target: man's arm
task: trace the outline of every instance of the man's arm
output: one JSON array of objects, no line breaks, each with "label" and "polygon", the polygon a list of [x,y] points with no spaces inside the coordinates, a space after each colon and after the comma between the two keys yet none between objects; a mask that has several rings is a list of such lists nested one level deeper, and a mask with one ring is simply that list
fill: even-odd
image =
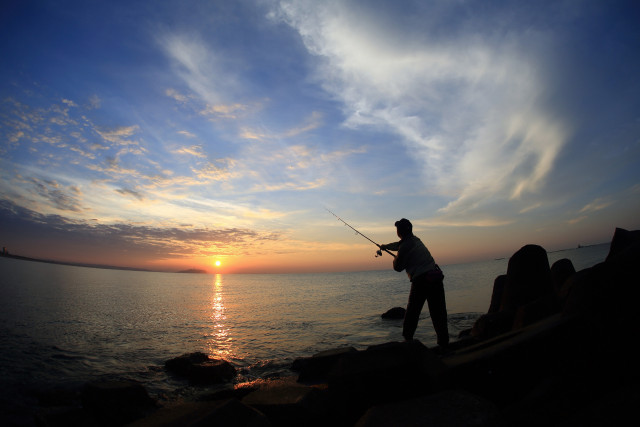
[{"label": "man's arm", "polygon": [[398,250],[398,254],[397,255],[393,260],[393,267],[395,271],[400,272],[404,270],[406,266],[405,265],[405,260],[406,256],[404,250]]},{"label": "man's arm", "polygon": [[399,249],[400,241],[386,244],[379,245],[379,246],[381,250],[385,250],[398,251]]}]

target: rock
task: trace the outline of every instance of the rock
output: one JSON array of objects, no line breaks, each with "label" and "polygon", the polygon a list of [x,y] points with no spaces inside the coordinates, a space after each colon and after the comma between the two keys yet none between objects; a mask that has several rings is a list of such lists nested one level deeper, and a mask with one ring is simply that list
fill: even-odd
[{"label": "rock", "polygon": [[92,414],[96,418],[105,421],[107,425],[121,425],[133,421],[146,415],[155,409],[155,403],[149,396],[147,392],[141,384],[133,381],[97,381],[87,383],[83,388],[81,398],[82,404],[85,410]]},{"label": "rock", "polygon": [[227,399],[218,401],[184,403],[174,407],[160,409],[150,416],[132,423],[128,427],[201,427],[208,426],[267,427],[272,425],[266,416],[259,411],[235,399]]},{"label": "rock", "polygon": [[554,288],[557,294],[562,288],[564,284],[569,277],[576,273],[576,271],[570,259],[564,258],[555,262],[551,267],[551,274]]},{"label": "rock", "polygon": [[402,307],[395,307],[390,309],[386,312],[381,315],[381,318],[386,319],[395,319],[397,320],[404,319],[406,313],[406,309]]},{"label": "rock", "polygon": [[501,304],[505,286],[506,286],[507,276],[505,275],[499,275],[494,281],[493,290],[490,305],[488,313],[495,313],[499,311]]},{"label": "rock", "polygon": [[344,347],[320,352],[309,358],[300,358],[295,360],[292,365],[292,370],[300,373],[298,378],[298,382],[312,382],[326,380],[330,371],[341,357],[345,354],[358,351],[352,347]]},{"label": "rock", "polygon": [[346,354],[341,357],[329,377],[328,386],[343,406],[342,412],[360,415],[368,406],[387,401],[413,397],[436,390],[446,381],[446,368],[437,355],[415,339],[411,342],[393,342],[370,347],[365,351]]},{"label": "rock", "polygon": [[634,244],[640,242],[640,230],[630,231],[620,228],[616,228],[610,246],[610,250],[605,260],[608,261],[628,248]]},{"label": "rock", "polygon": [[416,426],[439,426],[443,427],[474,426],[493,426],[498,414],[497,407],[492,403],[482,398],[462,390],[449,390],[427,396],[423,396],[409,400],[377,406],[369,409],[361,419],[357,422],[356,427]]},{"label": "rock", "polygon": [[532,324],[556,313],[559,311],[559,306],[555,294],[549,294],[525,305],[519,307],[516,311],[511,329],[518,329]]},{"label": "rock", "polygon": [[487,339],[507,332],[511,330],[514,322],[515,314],[516,313],[504,311],[495,312],[486,314],[479,317],[475,322],[471,330],[471,337],[479,339]]},{"label": "rock", "polygon": [[533,385],[546,375],[565,372],[567,367],[577,363],[576,357],[585,353],[583,348],[574,349],[576,343],[581,343],[585,347],[591,347],[585,342],[583,333],[576,333],[577,322],[573,319],[557,314],[532,325],[488,339],[443,356],[441,360],[448,369],[451,388],[464,389],[501,405],[516,401],[528,392]]},{"label": "rock", "polygon": [[500,311],[515,311],[519,307],[551,294],[553,291],[553,283],[551,277],[551,272],[546,252],[541,246],[535,245],[525,245],[511,257],[508,264],[506,285],[503,294]]},{"label": "rock", "polygon": [[220,359],[214,359],[203,353],[198,352],[183,355],[169,360],[165,362],[165,368],[170,371],[187,378],[191,383],[200,385],[222,383],[230,380],[236,376],[236,369],[228,362]]},{"label": "rock", "polygon": [[575,268],[570,260],[565,258],[557,261],[551,267],[552,278],[558,302],[560,306],[564,306],[572,283],[570,279],[576,274]]},{"label": "rock", "polygon": [[321,425],[321,421],[327,416],[326,392],[320,388],[302,385],[297,383],[294,378],[285,378],[268,382],[257,390],[249,394],[242,399],[243,403],[256,409],[265,414],[274,425],[282,426]]}]

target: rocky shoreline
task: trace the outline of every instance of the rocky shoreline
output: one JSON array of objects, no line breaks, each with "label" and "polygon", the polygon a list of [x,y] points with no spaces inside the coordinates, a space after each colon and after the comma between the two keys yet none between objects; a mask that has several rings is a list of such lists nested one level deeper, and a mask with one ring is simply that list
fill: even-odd
[{"label": "rocky shoreline", "polygon": [[[78,407],[50,404],[36,415],[37,424],[45,426],[100,426],[123,425],[146,426],[195,426],[218,425],[249,426],[422,426],[524,426],[623,425],[634,422],[636,406],[640,403],[638,351],[634,345],[635,307],[640,291],[635,270],[640,261],[640,232],[616,229],[606,261],[576,273],[569,260],[561,260],[549,266],[545,250],[535,245],[526,245],[511,257],[506,274],[496,278],[490,308],[474,325],[446,348],[428,348],[418,341],[385,343],[359,351],[353,348],[332,349],[294,362],[290,376],[237,385],[194,401],[162,405],[150,398],[143,385],[128,381],[91,382],[83,387]],[[236,369],[225,361],[212,359],[201,353],[192,353],[167,361],[165,367],[169,372],[187,378],[192,384],[231,383]]]}]

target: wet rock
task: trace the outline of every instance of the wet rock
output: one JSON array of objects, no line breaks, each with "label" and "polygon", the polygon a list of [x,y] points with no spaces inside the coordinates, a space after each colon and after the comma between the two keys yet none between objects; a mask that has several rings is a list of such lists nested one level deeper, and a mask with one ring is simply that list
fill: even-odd
[{"label": "wet rock", "polygon": [[155,403],[149,396],[144,387],[139,383],[132,381],[96,381],[87,383],[83,388],[81,398],[83,408],[97,419],[104,421],[106,425],[122,425],[131,422],[148,414],[156,408]]},{"label": "wet rock", "polygon": [[222,383],[230,380],[234,378],[236,374],[236,370],[229,362],[219,359],[214,359],[203,353],[198,352],[183,355],[169,360],[165,362],[165,368],[169,371],[173,372],[178,375],[186,377],[191,383],[200,385]]},{"label": "wet rock", "polygon": [[390,309],[381,315],[381,318],[386,319],[392,319],[399,320],[404,319],[406,313],[406,309],[402,307],[395,307]]},{"label": "wet rock", "polygon": [[450,390],[431,395],[423,396],[409,400],[377,406],[369,409],[363,417],[357,422],[356,427],[416,426],[439,426],[443,427],[474,426],[480,427],[493,425],[498,415],[497,407],[492,403],[482,398],[462,390]]}]

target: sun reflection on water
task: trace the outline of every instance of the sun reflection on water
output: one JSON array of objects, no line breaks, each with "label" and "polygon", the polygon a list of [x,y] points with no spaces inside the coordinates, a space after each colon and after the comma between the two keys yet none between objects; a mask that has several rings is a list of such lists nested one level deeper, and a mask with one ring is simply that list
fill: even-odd
[{"label": "sun reflection on water", "polygon": [[228,360],[232,359],[234,355],[233,348],[233,340],[230,335],[226,320],[223,286],[223,276],[220,274],[215,274],[212,286],[212,294],[210,306],[210,319],[211,330],[207,335],[207,345],[209,354],[214,357]]}]

